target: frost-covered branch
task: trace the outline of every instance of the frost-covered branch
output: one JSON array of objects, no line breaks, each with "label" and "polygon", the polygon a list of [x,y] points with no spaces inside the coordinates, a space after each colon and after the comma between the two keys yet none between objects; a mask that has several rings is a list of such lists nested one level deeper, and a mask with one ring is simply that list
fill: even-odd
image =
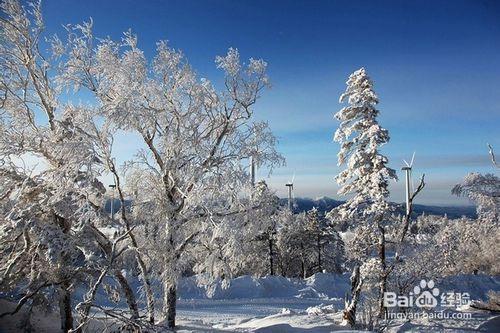
[{"label": "frost-covered branch", "polygon": [[84,300],[76,306],[77,311],[81,314],[80,323],[72,332],[80,332],[88,322],[89,314],[91,308],[93,304],[97,291],[103,280],[113,265],[114,262],[123,250],[117,252],[117,245],[122,241],[129,237],[128,233],[132,231],[131,229],[114,240],[112,244],[108,260],[108,264],[101,271],[97,279],[89,290],[84,297]]},{"label": "frost-covered branch", "polygon": [[495,167],[500,168],[500,167],[497,163],[495,155],[493,148],[490,144],[487,144],[489,151],[490,156],[493,164]]}]

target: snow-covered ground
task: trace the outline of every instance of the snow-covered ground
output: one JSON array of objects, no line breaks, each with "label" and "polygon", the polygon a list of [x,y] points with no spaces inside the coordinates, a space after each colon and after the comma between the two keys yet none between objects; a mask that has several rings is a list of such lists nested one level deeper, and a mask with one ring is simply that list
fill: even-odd
[{"label": "snow-covered ground", "polygon": [[[180,288],[181,298],[178,309],[178,320],[182,332],[228,332],[326,332],[347,330],[345,326],[340,326],[342,319],[343,296],[349,289],[348,275],[339,276],[328,274],[317,274],[305,280],[286,279],[281,277],[254,278],[246,276],[232,280],[230,285],[226,290],[217,284],[210,300],[205,289],[197,286],[195,277],[183,280]],[[471,313],[472,318],[464,319],[422,319],[409,321],[403,320],[395,320],[387,322],[387,332],[434,332],[438,331],[457,332],[467,332],[479,330],[486,332],[500,332],[500,318],[491,313],[469,309],[465,309],[461,312]],[[436,281],[443,291],[468,292],[472,299],[486,299],[486,295],[489,290],[500,290],[500,279],[487,276],[461,275]],[[447,311],[451,317],[459,311]]]},{"label": "snow-covered ground", "polygon": [[[307,321],[307,309],[320,306],[327,306],[331,309],[340,310],[343,305],[343,296],[349,287],[348,276],[341,276],[319,273],[305,280],[291,279],[274,276],[259,278],[244,276],[232,280],[225,289],[219,283],[213,288],[198,287],[196,277],[184,279],[180,285],[179,293],[181,298],[178,303],[178,319],[181,329],[188,331],[194,328],[205,330],[209,328],[225,331],[248,331],[257,329],[260,331],[265,328],[265,332],[293,332],[293,327],[318,329],[322,326],[328,331],[338,328],[330,319],[313,316]],[[300,317],[300,325],[292,321]]]},{"label": "snow-covered ground", "polygon": [[[177,316],[178,332],[274,332],[278,333],[297,332],[317,332],[348,331],[346,326],[340,326],[342,319],[343,296],[349,288],[348,276],[319,273],[305,280],[271,277],[256,278],[248,276],[236,278],[224,289],[219,282],[211,288],[199,286],[196,277],[185,278],[180,282]],[[387,322],[387,332],[469,332],[473,331],[492,332],[500,332],[500,316],[487,312],[464,308],[460,311],[446,311],[450,314],[459,312],[471,313],[472,318],[459,320],[442,318],[438,319],[398,320]],[[486,276],[463,275],[447,278],[436,283],[442,290],[470,293],[472,299],[485,299],[488,290],[500,291],[500,279]],[[54,324],[58,324],[57,314],[36,313],[31,321],[33,332],[54,332]],[[26,318],[26,310],[15,316],[2,318],[0,322],[0,332],[18,332],[17,326]],[[1,301],[0,306],[3,311],[14,304]]]},{"label": "snow-covered ground", "polygon": [[[308,315],[306,309],[321,308],[317,305],[329,304],[330,305],[338,303],[334,301],[321,302],[317,300],[303,300],[287,298],[282,299],[276,298],[264,298],[262,299],[234,300],[224,300],[206,301],[194,300],[190,303],[186,302],[180,304],[178,312],[178,321],[181,329],[187,332],[192,331],[194,327],[205,330],[210,328],[216,331],[234,331],[285,332],[295,332],[294,328],[299,329],[322,328],[321,333],[326,327],[328,332],[339,328],[329,316],[319,315]],[[336,304],[333,309],[337,309]]]}]

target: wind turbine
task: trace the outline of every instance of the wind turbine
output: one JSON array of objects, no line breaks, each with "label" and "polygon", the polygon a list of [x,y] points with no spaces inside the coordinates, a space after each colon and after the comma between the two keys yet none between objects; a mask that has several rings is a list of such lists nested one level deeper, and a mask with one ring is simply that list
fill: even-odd
[{"label": "wind turbine", "polygon": [[285,186],[288,187],[288,208],[291,212],[292,205],[293,189],[293,184],[295,176],[295,172],[294,172],[293,176],[290,182],[286,183]]},{"label": "wind turbine", "polygon": [[255,187],[255,174],[256,170],[255,163],[255,159],[253,155],[250,158],[250,165],[251,179],[251,183],[252,187]]},{"label": "wind turbine", "polygon": [[411,193],[413,186],[410,185],[411,177],[411,173],[413,162],[414,162],[415,152],[414,152],[411,159],[410,163],[403,159],[403,163],[404,162],[406,166],[401,169],[405,171],[405,175],[406,193],[406,214],[409,215],[410,213],[410,201]]}]

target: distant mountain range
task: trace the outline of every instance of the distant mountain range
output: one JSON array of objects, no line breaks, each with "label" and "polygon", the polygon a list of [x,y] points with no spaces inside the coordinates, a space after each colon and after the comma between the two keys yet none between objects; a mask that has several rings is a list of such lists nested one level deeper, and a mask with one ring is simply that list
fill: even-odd
[{"label": "distant mountain range", "polygon": [[[442,216],[446,215],[450,218],[458,218],[464,216],[472,218],[476,218],[476,208],[473,206],[433,206],[414,204],[413,216],[417,216],[423,213],[430,215],[438,215]],[[297,213],[307,211],[315,206],[322,215],[328,212],[332,209],[344,203],[344,201],[340,201],[327,197],[322,197],[317,199],[305,198],[295,198],[293,211]],[[404,204],[398,204],[396,203],[399,213],[404,214],[405,207]],[[283,205],[287,205],[288,200],[286,198],[282,198],[279,202]]]},{"label": "distant mountain range", "polygon": [[[458,218],[465,216],[471,218],[476,218],[476,208],[472,206],[432,206],[415,204],[413,214],[414,217],[422,214],[423,213],[430,215],[438,215],[442,216],[446,215],[450,218]],[[316,207],[322,216],[334,208],[344,203],[344,201],[340,201],[327,197],[322,197],[317,199],[305,198],[295,198],[293,210],[296,213],[304,212]],[[119,200],[115,199],[114,202],[113,209],[115,213],[119,210],[120,206]],[[404,204],[396,204],[398,208],[397,212],[403,215],[405,209]],[[105,205],[105,209],[107,212],[111,212],[111,200],[108,200]],[[286,206],[288,201],[286,198],[280,198],[280,204]],[[127,208],[131,205],[131,201],[127,200],[126,204]]]}]

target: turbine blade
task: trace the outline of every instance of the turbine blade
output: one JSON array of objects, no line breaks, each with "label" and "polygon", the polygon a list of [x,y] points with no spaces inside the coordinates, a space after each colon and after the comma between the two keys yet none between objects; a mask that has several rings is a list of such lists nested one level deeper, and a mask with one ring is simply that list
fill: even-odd
[{"label": "turbine blade", "polygon": [[410,166],[411,168],[412,166],[414,161],[415,155],[415,151],[414,151],[411,159]]}]

